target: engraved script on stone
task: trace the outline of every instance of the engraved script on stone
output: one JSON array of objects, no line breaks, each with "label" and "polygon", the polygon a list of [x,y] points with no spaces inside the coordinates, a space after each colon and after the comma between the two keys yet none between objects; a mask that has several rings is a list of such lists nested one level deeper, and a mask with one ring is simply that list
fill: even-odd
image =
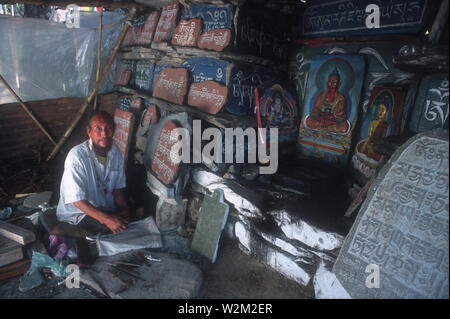
[{"label": "engraved script on stone", "polygon": [[187,87],[188,73],[187,69],[183,68],[166,68],[158,74],[154,83],[153,96],[161,98],[171,102],[179,104],[183,104],[184,98],[187,92]]},{"label": "engraved script on stone", "polygon": [[[449,153],[448,130],[436,130],[415,136],[397,151],[380,172],[350,232],[347,237],[334,267],[335,275],[353,298],[449,298]],[[367,288],[366,279],[369,274],[364,271],[369,264],[378,265],[380,282],[379,288]]]},{"label": "engraved script on stone", "polygon": [[154,38],[154,42],[160,42],[169,40],[173,30],[175,26],[179,8],[178,1],[168,5],[164,7],[161,13],[155,33]]},{"label": "engraved script on stone", "polygon": [[167,121],[162,128],[157,142],[152,161],[152,170],[157,176],[157,178],[165,184],[170,184],[176,177],[180,163],[175,160],[173,154],[171,152],[173,147],[178,141],[178,134],[171,134],[177,131],[177,125],[172,121]]},{"label": "engraved script on stone", "polygon": [[215,114],[222,108],[225,103],[227,98],[227,94],[228,90],[226,86],[220,84],[214,81],[203,81],[205,82],[193,83],[191,85],[188,96],[188,104],[208,113]]},{"label": "engraved script on stone", "polygon": [[202,49],[208,49],[217,51],[221,51],[229,45],[231,38],[231,29],[214,29],[205,32],[201,34],[198,40],[198,47]]},{"label": "engraved script on stone", "polygon": [[201,29],[201,19],[194,19],[186,20],[182,19],[176,28],[173,34],[171,42],[173,45],[184,46],[195,46]]}]

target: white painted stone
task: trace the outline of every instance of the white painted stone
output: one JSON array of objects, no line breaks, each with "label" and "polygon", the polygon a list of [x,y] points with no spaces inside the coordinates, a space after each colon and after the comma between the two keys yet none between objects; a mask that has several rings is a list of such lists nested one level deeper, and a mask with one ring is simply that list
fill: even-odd
[{"label": "white painted stone", "polygon": [[261,217],[262,215],[259,208],[257,207],[248,200],[229,188],[224,179],[212,173],[202,170],[197,169],[192,172],[193,181],[202,186],[206,188],[212,192],[216,189],[219,188],[223,190],[225,199],[227,201],[233,205],[239,213],[247,217]]},{"label": "white painted stone", "polygon": [[313,280],[316,299],[351,299],[351,297],[336,277],[334,273],[332,272],[326,267],[325,262],[322,261],[319,266]]},{"label": "white painted stone", "polygon": [[242,247],[244,247],[243,251],[247,253],[250,252],[256,254],[259,259],[286,277],[291,279],[304,286],[307,286],[311,278],[311,276],[297,263],[295,259],[280,251],[274,249],[269,246],[265,247],[266,254],[263,256],[257,252],[253,252],[251,248],[251,234],[249,229],[245,227],[243,223],[239,222],[236,222],[235,227],[235,233]]},{"label": "white painted stone", "polygon": [[311,225],[300,219],[296,220],[286,211],[280,210],[271,213],[280,228],[288,238],[297,240],[313,248],[323,251],[330,251],[342,246],[344,239],[342,235],[332,232],[328,232]]}]

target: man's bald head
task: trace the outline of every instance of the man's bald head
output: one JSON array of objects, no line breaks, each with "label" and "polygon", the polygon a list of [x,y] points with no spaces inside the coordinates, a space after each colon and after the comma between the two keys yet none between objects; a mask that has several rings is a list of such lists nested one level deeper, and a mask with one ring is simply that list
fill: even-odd
[{"label": "man's bald head", "polygon": [[98,111],[93,114],[90,119],[87,126],[86,131],[88,135],[91,139],[99,155],[104,156],[106,155],[106,151],[110,148],[112,142],[112,138],[114,134],[114,121],[112,116],[108,113],[104,111]]}]

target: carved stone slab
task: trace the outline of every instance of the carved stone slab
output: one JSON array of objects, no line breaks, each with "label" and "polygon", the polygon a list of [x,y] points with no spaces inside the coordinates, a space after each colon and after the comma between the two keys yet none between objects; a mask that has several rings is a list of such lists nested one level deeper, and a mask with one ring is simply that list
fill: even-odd
[{"label": "carved stone slab", "polygon": [[188,104],[208,113],[215,114],[222,108],[225,103],[227,99],[227,95],[228,91],[227,87],[218,83],[214,81],[204,81],[206,82],[193,83],[191,84],[188,96]]},{"label": "carved stone slab", "polygon": [[200,209],[200,214],[192,242],[191,249],[210,259],[213,264],[216,260],[221,233],[225,226],[228,217],[229,209],[229,205],[224,202],[224,192],[220,189],[216,189],[212,196],[206,195],[204,197],[202,205]]},{"label": "carved stone slab", "polygon": [[177,27],[176,27],[172,36],[172,40],[171,41],[172,45],[185,46],[195,46],[197,42],[198,37],[201,30],[201,19],[194,19],[186,20],[182,19],[179,23]]},{"label": "carved stone slab", "polygon": [[227,72],[228,73],[230,63],[228,62],[212,58],[196,57],[190,59],[186,61],[184,65],[191,71],[192,77],[194,82],[213,81],[219,82],[226,85]]},{"label": "carved stone slab", "polygon": [[[382,168],[367,197],[344,243],[334,267],[334,274],[353,298],[449,298],[449,200],[449,152],[448,131],[436,130],[415,136],[398,149],[386,165]],[[375,268],[379,270],[379,288],[376,288],[376,276],[377,272]],[[367,272],[367,265],[372,265]]]},{"label": "carved stone slab", "polygon": [[154,37],[154,41],[156,42],[169,41],[176,24],[176,22],[179,10],[179,5],[177,1],[176,1],[164,7],[161,13],[156,29]]},{"label": "carved stone slab", "polygon": [[115,109],[114,117],[115,129],[113,139],[114,142],[118,147],[126,163],[126,159],[127,159],[130,141],[131,139],[132,131],[134,124],[134,116],[131,112],[127,112],[119,109]]},{"label": "carved stone slab", "polygon": [[423,77],[420,83],[417,96],[411,116],[411,119],[409,129],[415,132],[422,132],[438,128],[444,128],[448,129],[449,125],[449,79],[448,74],[436,74]]},{"label": "carved stone slab", "polygon": [[176,137],[174,140],[173,136],[179,136],[177,135],[172,135],[172,130],[177,130],[176,124],[172,121],[167,121],[162,128],[156,144],[155,152],[154,152],[153,156],[151,169],[164,184],[169,184],[175,179],[181,162],[177,162],[175,161],[171,152],[174,145],[179,141]]},{"label": "carved stone slab", "polygon": [[140,89],[143,90],[147,91],[151,91],[153,87],[153,79],[154,75],[155,63],[154,63],[149,60],[140,60],[136,63],[135,80],[135,86]]},{"label": "carved stone slab", "polygon": [[145,21],[144,25],[141,27],[141,31],[136,39],[137,45],[145,46],[149,46],[151,44],[158,21],[159,16],[159,12],[157,11],[152,11],[148,16]]},{"label": "carved stone slab", "polygon": [[378,28],[367,28],[366,19],[372,20],[369,16],[373,10],[366,11],[367,7],[375,2],[369,0],[357,1],[351,0],[339,1],[327,0],[308,3],[302,21],[302,32],[305,37],[311,37],[361,35],[396,33],[416,33],[420,31],[426,21],[427,13],[430,14],[431,1],[423,0],[412,2],[397,0],[386,2],[380,2],[379,7],[380,19]]},{"label": "carved stone slab", "polygon": [[188,73],[187,69],[183,68],[166,68],[158,74],[154,83],[153,96],[158,97],[171,102],[178,104],[183,104],[184,98],[187,92],[188,84]]},{"label": "carved stone slab", "polygon": [[232,5],[224,5],[220,6],[204,4],[195,2],[190,5],[189,9],[185,9],[182,16],[183,19],[200,18],[202,19],[205,32],[213,29],[222,29],[226,28],[230,29],[232,27],[233,15],[233,9]]},{"label": "carved stone slab", "polygon": [[251,68],[235,65],[231,69],[228,82],[229,94],[228,100],[225,107],[231,114],[242,115],[252,114],[256,106],[254,96],[254,88],[260,86],[265,82],[273,79],[274,75],[272,71],[266,68],[261,67]]},{"label": "carved stone slab", "polygon": [[198,47],[202,49],[208,49],[216,51],[223,51],[229,44],[231,40],[231,29],[214,29],[202,33],[198,40]]}]

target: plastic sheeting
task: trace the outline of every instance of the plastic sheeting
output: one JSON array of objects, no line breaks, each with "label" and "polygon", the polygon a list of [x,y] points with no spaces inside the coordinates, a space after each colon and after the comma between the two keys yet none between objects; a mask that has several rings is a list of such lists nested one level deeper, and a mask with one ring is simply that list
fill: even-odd
[{"label": "plastic sheeting", "polygon": [[[38,19],[0,16],[0,73],[23,101],[51,99],[63,97],[86,97],[95,84],[97,57],[98,27],[90,28],[90,26],[98,25],[98,13],[90,11],[89,15],[84,14],[81,18],[80,28],[68,28],[64,25],[46,20]],[[105,12],[103,20],[101,68],[104,65],[121,31],[124,15],[114,12]],[[100,93],[111,92],[113,87],[117,63],[115,61],[100,88]],[[2,84],[0,84],[0,104],[13,102],[17,102]]]},{"label": "plastic sheeting", "polygon": [[162,240],[161,235],[152,216],[148,218],[130,223],[125,231],[117,234],[99,235],[96,240],[99,256],[110,256],[129,251],[146,248],[162,248]]}]

